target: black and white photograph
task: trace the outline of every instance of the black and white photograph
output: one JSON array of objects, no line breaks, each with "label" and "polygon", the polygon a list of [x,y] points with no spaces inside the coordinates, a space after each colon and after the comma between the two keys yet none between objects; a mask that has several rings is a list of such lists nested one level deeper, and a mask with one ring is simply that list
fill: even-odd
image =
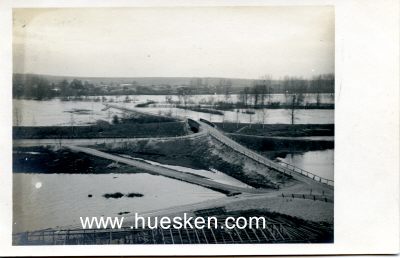
[{"label": "black and white photograph", "polygon": [[110,3],[106,1],[62,3],[46,0],[35,3],[28,0],[1,5],[0,14],[9,25],[0,25],[0,32],[9,37],[0,46],[7,51],[0,53],[1,84],[7,87],[0,102],[0,113],[4,115],[0,129],[0,166],[0,210],[0,242],[7,254],[38,255],[52,255],[56,251],[66,255],[261,255],[383,253],[395,253],[398,236],[398,200],[399,122],[394,121],[400,104],[396,99],[399,62],[391,62],[398,54],[399,34],[392,34],[394,12],[399,5],[390,0],[380,4],[360,5],[360,1],[300,1],[238,3],[227,0],[220,3],[167,3],[132,1]]},{"label": "black and white photograph", "polygon": [[[166,244],[314,243],[332,243],[334,215],[334,13],[332,7],[216,7],[97,9],[14,9],[13,18],[13,245]],[[158,225],[163,216],[165,226]]]}]

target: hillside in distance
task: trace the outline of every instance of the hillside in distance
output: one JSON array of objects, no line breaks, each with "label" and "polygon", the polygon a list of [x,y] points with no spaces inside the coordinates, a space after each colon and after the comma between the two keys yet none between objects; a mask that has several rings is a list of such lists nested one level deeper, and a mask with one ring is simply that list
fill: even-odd
[{"label": "hillside in distance", "polygon": [[169,95],[174,94],[183,96],[197,94],[242,94],[244,98],[253,96],[257,99],[268,94],[279,93],[290,94],[297,93],[301,94],[306,93],[334,93],[334,74],[329,74],[316,76],[310,79],[305,79],[298,77],[291,77],[287,76],[280,80],[273,80],[269,78],[257,80],[253,79],[223,78],[214,78],[208,77],[204,78],[188,77],[81,77],[61,76],[30,74],[21,74],[15,73],[13,76],[13,96],[17,98],[30,98],[39,99],[57,97],[100,95],[130,95],[135,94],[144,95],[148,94],[153,95]]},{"label": "hillside in distance", "polygon": [[57,84],[64,80],[70,81],[74,79],[77,79],[82,81],[86,81],[95,85],[103,85],[114,86],[116,87],[122,84],[131,84],[135,82],[138,85],[146,87],[147,86],[159,86],[163,85],[178,86],[201,85],[214,86],[218,85],[223,81],[229,80],[231,82],[232,88],[239,88],[250,87],[255,80],[251,79],[224,78],[198,77],[88,77],[66,76],[45,75],[41,74],[14,74],[14,76],[20,76],[25,78],[35,76],[39,76],[47,80],[51,83]]}]

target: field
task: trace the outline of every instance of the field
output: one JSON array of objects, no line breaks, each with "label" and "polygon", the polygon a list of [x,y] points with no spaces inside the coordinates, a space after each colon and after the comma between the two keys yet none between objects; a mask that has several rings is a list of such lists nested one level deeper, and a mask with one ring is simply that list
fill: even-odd
[{"label": "field", "polygon": [[116,124],[110,124],[105,122],[103,123],[97,123],[96,125],[84,126],[46,126],[34,127],[30,126],[18,127],[13,127],[13,139],[53,139],[76,138],[123,138],[146,137],[160,137],[181,136],[186,134],[185,127],[183,122],[161,122],[139,123],[124,122]]},{"label": "field", "polygon": [[109,160],[81,153],[72,152],[66,149],[62,149],[42,147],[38,146],[39,147],[14,147],[13,152],[13,173],[24,173],[28,172],[33,173],[41,173],[50,174],[54,173],[77,174],[94,174],[117,173],[139,173],[143,171],[138,168],[122,164],[116,164]]}]

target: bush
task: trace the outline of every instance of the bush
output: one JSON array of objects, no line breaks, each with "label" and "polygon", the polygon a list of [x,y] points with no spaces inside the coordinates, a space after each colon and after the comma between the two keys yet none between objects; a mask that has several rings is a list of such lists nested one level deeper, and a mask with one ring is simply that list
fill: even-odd
[{"label": "bush", "polygon": [[118,116],[116,115],[114,115],[112,121],[113,124],[119,124],[120,121]]}]

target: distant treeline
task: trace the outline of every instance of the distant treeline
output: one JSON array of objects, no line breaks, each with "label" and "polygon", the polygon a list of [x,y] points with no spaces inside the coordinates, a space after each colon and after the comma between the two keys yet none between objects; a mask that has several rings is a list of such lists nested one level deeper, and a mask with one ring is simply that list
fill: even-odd
[{"label": "distant treeline", "polygon": [[43,75],[25,74],[13,74],[13,97],[18,98],[35,99],[39,100],[57,97],[65,98],[70,97],[93,96],[118,95],[178,95],[187,96],[201,94],[222,94],[226,95],[235,94],[251,94],[257,98],[257,96],[278,93],[334,93],[334,74],[317,75],[310,79],[305,79],[297,77],[285,77],[278,80],[273,79],[269,76],[265,76],[261,79],[257,80],[246,80],[251,82],[241,86],[237,84],[237,81],[246,81],[241,79],[213,79],[211,84],[211,79],[203,78],[193,78],[189,82],[178,85],[161,84],[149,86],[147,85],[141,85],[135,81],[128,83],[118,83],[118,78],[114,83],[109,78],[107,84],[94,80],[70,79],[55,80],[48,76]]},{"label": "distant treeline", "polygon": [[75,79],[69,82],[66,80],[56,84],[55,83],[51,83],[45,78],[41,76],[27,76],[13,75],[13,98],[24,98],[41,100],[44,99],[50,99],[56,97],[78,96],[93,95],[96,91],[96,87],[92,84]]},{"label": "distant treeline", "polygon": [[[240,93],[240,102],[246,106],[251,105],[256,106],[262,106],[266,104],[271,108],[275,107],[280,107],[281,103],[277,102],[277,103],[272,102],[272,98],[271,94],[278,93],[283,93],[287,97],[287,101],[289,104],[289,108],[295,108],[303,105],[304,98],[304,94],[308,93],[312,93],[316,94],[316,105],[321,106],[321,93],[334,93],[334,74],[317,75],[309,80],[298,77],[293,77],[285,76],[281,81],[280,79],[279,84],[275,84],[271,77],[267,76],[260,80],[255,81],[254,85],[250,87],[245,87]],[[226,98],[229,98],[229,94],[226,94]]]}]

